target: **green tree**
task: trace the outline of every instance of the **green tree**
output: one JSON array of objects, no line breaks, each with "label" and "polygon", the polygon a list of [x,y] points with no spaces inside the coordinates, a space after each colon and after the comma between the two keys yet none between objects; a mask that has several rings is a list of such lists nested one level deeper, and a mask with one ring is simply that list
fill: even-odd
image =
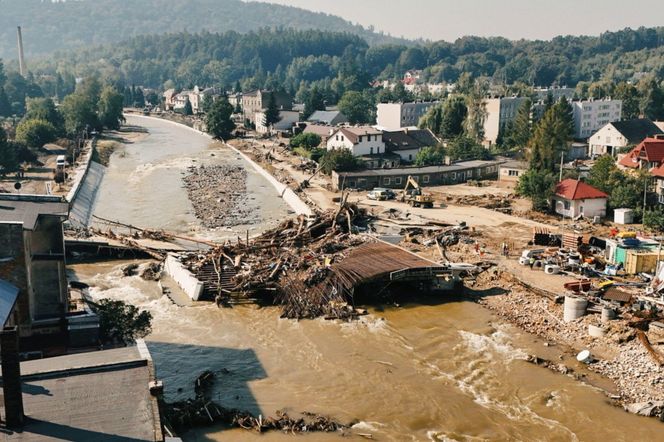
[{"label": "green tree", "polygon": [[342,172],[360,170],[365,167],[363,161],[353,155],[352,152],[346,149],[336,149],[327,151],[320,159],[319,163],[322,171],[328,175],[332,173],[332,171]]},{"label": "green tree", "polygon": [[641,79],[637,85],[640,97],[639,108],[640,113],[647,118],[654,120],[664,118],[664,93],[653,76],[652,76]]},{"label": "green tree", "polygon": [[322,140],[320,136],[316,134],[312,133],[302,133],[297,135],[290,140],[290,146],[295,148],[300,147],[310,150],[314,148],[319,146]]},{"label": "green tree", "polygon": [[201,108],[204,113],[206,113],[210,111],[214,102],[213,96],[209,94],[205,94],[202,101]]},{"label": "green tree", "polygon": [[463,125],[468,112],[464,99],[458,96],[447,98],[444,104],[439,135],[444,139],[451,139],[460,136],[463,131]]},{"label": "green tree", "polygon": [[517,114],[505,138],[505,144],[509,147],[526,148],[531,137],[532,128],[531,123],[531,101],[527,99],[518,107]]},{"label": "green tree", "polygon": [[418,127],[422,129],[428,129],[432,131],[435,135],[440,135],[442,119],[443,115],[443,104],[439,102],[439,104],[432,106],[425,115],[423,115],[418,124]]},{"label": "green tree", "polygon": [[325,110],[325,100],[318,87],[314,86],[309,93],[304,103],[304,119],[306,119],[310,116],[316,111],[321,110]]},{"label": "green tree", "polygon": [[150,312],[140,310],[134,306],[118,300],[103,299],[91,305],[99,318],[100,333],[100,337],[103,342],[121,342],[125,344],[129,344],[140,338],[147,336],[151,331],[151,326],[152,316]]},{"label": "green tree", "polygon": [[265,111],[265,125],[268,127],[280,121],[279,110],[276,101],[274,92],[271,92],[268,97],[266,110]]},{"label": "green tree", "polygon": [[555,171],[562,153],[567,151],[570,138],[570,130],[569,123],[563,113],[566,108],[562,106],[558,107],[558,103],[548,110],[537,125],[529,142],[530,148],[530,168],[534,170],[547,171],[551,172]]},{"label": "green tree", "polygon": [[531,200],[533,209],[538,211],[545,212],[549,210],[550,206],[550,200],[553,195],[557,179],[554,174],[547,170],[538,170],[530,169],[519,178],[516,190],[519,195],[527,197]]},{"label": "green tree", "polygon": [[622,119],[634,119],[639,117],[639,95],[635,86],[626,82],[620,82],[615,88],[613,98],[622,100]]},{"label": "green tree", "polygon": [[588,184],[589,184],[606,193],[610,194],[613,187],[616,183],[616,173],[620,173],[613,157],[608,154],[597,159],[591,168],[588,179]]},{"label": "green tree", "polygon": [[58,134],[64,133],[64,120],[62,114],[57,109],[52,99],[50,98],[29,98],[26,100],[27,110],[25,117],[27,119],[41,120],[49,122],[56,130]]},{"label": "green tree", "polygon": [[99,118],[100,124],[109,129],[115,130],[119,129],[121,125],[125,120],[123,113],[123,105],[124,97],[113,88],[110,86],[105,86],[102,90],[98,105]]},{"label": "green tree", "polygon": [[64,118],[66,132],[72,135],[86,128],[98,128],[99,123],[96,111],[96,102],[93,102],[90,96],[76,92],[65,97],[60,108]]},{"label": "green tree", "polygon": [[418,152],[415,159],[414,164],[419,167],[425,166],[442,164],[444,162],[445,154],[443,150],[435,147],[425,147]]},{"label": "green tree", "polygon": [[447,155],[453,160],[486,160],[491,158],[491,155],[489,151],[473,139],[462,135],[452,140],[447,146]]},{"label": "green tree", "polygon": [[8,141],[7,138],[6,133],[0,125],[0,175],[4,176],[5,175],[14,171],[18,169],[18,161],[15,149]]},{"label": "green tree", "polygon": [[12,115],[12,107],[8,97],[5,91],[4,87],[0,86],[0,117],[7,117]]},{"label": "green tree", "polygon": [[31,119],[21,121],[16,128],[16,140],[24,143],[31,148],[42,148],[45,144],[55,140],[57,131],[54,126],[47,121],[35,119]]},{"label": "green tree", "polygon": [[488,91],[488,85],[486,82],[477,80],[466,97],[467,114],[464,126],[466,135],[479,143],[484,142],[484,124],[487,116],[486,103],[485,98]]},{"label": "green tree", "polygon": [[214,102],[210,110],[207,114],[205,119],[207,128],[207,132],[217,139],[227,139],[231,137],[231,134],[235,126],[231,118],[233,112],[233,108],[226,98],[222,97]]},{"label": "green tree", "polygon": [[193,109],[190,101],[187,99],[184,106],[182,113],[186,116],[190,116],[193,115]]},{"label": "green tree", "polygon": [[643,216],[643,222],[644,226],[652,230],[659,232],[664,232],[664,211],[661,206],[658,205],[656,208],[650,210],[646,210]]},{"label": "green tree", "polygon": [[145,107],[145,98],[144,93],[142,88],[138,87],[137,86],[134,90],[133,95],[133,99],[134,107],[141,108]]},{"label": "green tree", "polygon": [[372,113],[374,105],[372,101],[368,99],[366,95],[360,92],[354,91],[347,91],[338,102],[338,106],[340,110],[348,119],[350,124],[364,124],[371,123],[373,119]]}]

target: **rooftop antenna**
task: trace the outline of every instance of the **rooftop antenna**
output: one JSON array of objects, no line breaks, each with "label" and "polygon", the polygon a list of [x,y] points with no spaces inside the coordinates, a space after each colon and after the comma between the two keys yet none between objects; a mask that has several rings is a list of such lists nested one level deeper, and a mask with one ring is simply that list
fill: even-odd
[{"label": "rooftop antenna", "polygon": [[19,71],[21,76],[25,77],[27,70],[25,64],[23,44],[22,35],[22,31],[20,26],[18,26],[17,29],[18,46],[19,64]]}]

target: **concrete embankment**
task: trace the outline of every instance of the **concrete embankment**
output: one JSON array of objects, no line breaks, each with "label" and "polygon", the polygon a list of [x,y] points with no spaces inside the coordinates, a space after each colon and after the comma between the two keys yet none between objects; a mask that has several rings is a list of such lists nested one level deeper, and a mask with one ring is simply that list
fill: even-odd
[{"label": "concrete embankment", "polygon": [[74,177],[72,187],[66,196],[66,200],[70,203],[70,211],[69,222],[76,227],[84,227],[88,226],[91,219],[96,193],[104,174],[104,167],[92,160],[93,155],[96,148],[96,139],[92,139],[86,144],[87,149],[81,161],[74,171]]}]

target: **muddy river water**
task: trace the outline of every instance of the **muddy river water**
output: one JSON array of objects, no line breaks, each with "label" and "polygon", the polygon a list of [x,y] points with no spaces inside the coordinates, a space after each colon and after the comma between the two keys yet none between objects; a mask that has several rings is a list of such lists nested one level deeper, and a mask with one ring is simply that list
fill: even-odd
[{"label": "muddy river water", "polygon": [[[321,412],[344,422],[354,421],[353,433],[371,433],[376,440],[405,441],[476,441],[480,440],[569,441],[664,441],[664,425],[654,420],[635,416],[613,407],[599,390],[523,361],[528,353],[555,359],[559,350],[503,322],[479,305],[460,299],[432,300],[399,307],[371,306],[369,315],[352,324],[321,320],[299,322],[280,319],[277,308],[238,307],[224,310],[208,304],[177,306],[164,296],[156,283],[143,281],[138,277],[121,277],[121,262],[71,265],[72,275],[92,285],[92,296],[125,300],[153,313],[153,330],[147,339],[159,376],[164,382],[168,400],[182,399],[193,395],[193,379],[204,370],[216,371],[215,399],[224,405],[271,416],[276,410]],[[164,174],[162,182],[143,181],[131,195],[123,188],[144,171],[139,163],[120,164],[132,153],[161,171],[159,164],[179,164],[180,159],[209,154],[203,139],[185,129],[166,123],[134,118],[130,123],[146,126],[152,135],[114,155],[95,209],[98,214],[116,214],[115,219],[145,225],[190,229],[193,223],[185,201],[175,194],[168,203],[154,205],[151,200],[161,189],[180,187],[180,171]],[[208,429],[187,433],[184,440],[292,440],[301,436],[274,434],[260,436],[241,430]],[[314,434],[301,437],[311,440],[341,440],[341,436]],[[269,190],[265,187],[257,180],[257,192]],[[283,217],[287,209],[275,203]],[[127,213],[129,218],[123,219],[117,213]],[[192,147],[182,154],[182,145]]]}]

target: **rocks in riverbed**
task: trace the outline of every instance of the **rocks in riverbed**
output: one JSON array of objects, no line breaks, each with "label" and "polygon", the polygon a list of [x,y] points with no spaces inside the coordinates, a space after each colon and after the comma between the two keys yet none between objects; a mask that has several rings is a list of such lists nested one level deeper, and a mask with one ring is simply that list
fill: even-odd
[{"label": "rocks in riverbed", "polygon": [[247,174],[246,170],[239,166],[214,165],[210,166],[191,167],[187,170],[190,174],[183,178],[189,199],[192,203],[196,216],[206,228],[228,227],[256,222],[258,218],[255,210],[247,206],[247,196],[246,192]]}]

